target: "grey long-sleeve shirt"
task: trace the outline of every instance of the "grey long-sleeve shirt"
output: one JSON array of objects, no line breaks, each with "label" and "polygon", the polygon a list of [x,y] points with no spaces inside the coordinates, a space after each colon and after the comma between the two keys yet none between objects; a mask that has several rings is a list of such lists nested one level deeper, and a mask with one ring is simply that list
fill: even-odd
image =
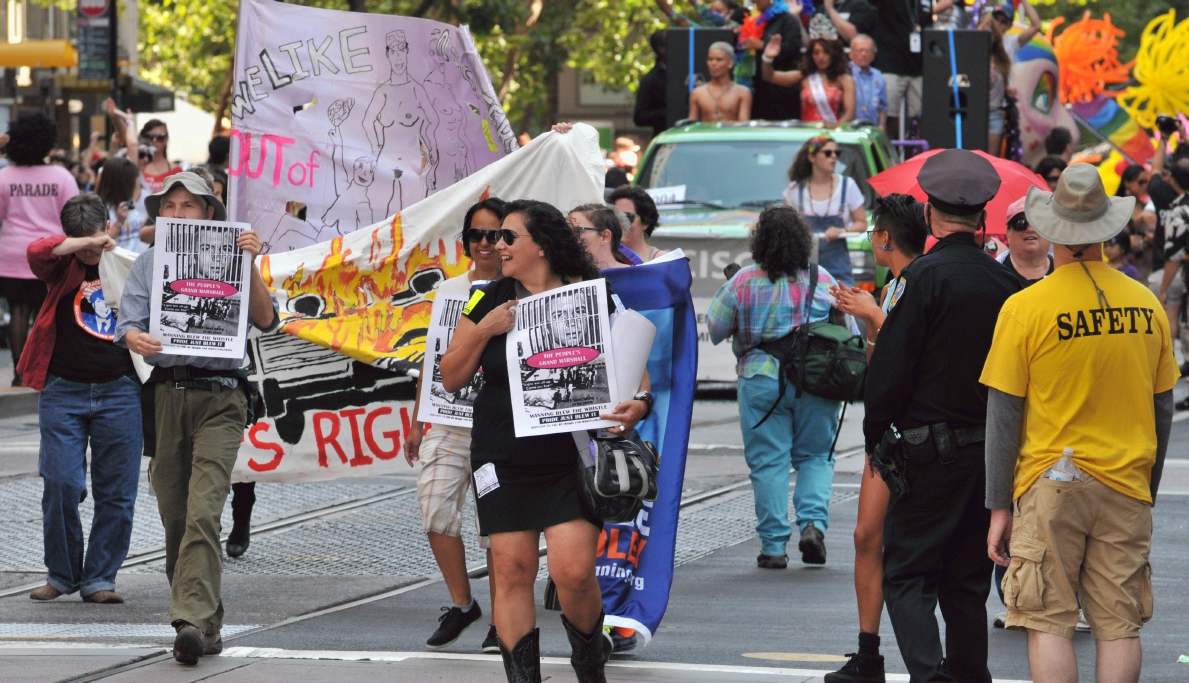
[{"label": "grey long-sleeve shirt", "polygon": [[[114,342],[127,349],[126,334],[132,329],[148,333],[150,319],[150,298],[154,253],[153,247],[138,256],[133,264],[122,295]],[[244,359],[217,358],[183,355],[161,354],[144,359],[148,364],[161,367],[189,366],[209,370],[236,370],[243,365]],[[269,328],[256,327],[266,332],[274,329],[279,325],[278,304],[275,295],[271,295],[274,312],[273,323]],[[246,299],[242,304],[247,305]]]},{"label": "grey long-sleeve shirt", "polygon": [[[990,387],[988,397],[985,456],[986,462],[986,497],[985,504],[988,509],[1009,509],[1013,501],[1015,467],[1018,456],[1022,431],[1025,399]],[[1168,445],[1174,410],[1173,392],[1171,390],[1154,395],[1155,423],[1157,440],[1156,461],[1152,471],[1150,488],[1154,506],[1160,482]]]}]

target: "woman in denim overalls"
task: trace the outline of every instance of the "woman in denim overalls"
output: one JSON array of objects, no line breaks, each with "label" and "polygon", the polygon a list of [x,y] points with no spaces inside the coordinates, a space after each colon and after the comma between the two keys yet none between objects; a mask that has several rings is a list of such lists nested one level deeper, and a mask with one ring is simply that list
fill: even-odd
[{"label": "woman in denim overalls", "polygon": [[839,152],[838,145],[826,134],[809,140],[800,149],[789,171],[790,182],[784,193],[785,203],[801,212],[819,239],[818,264],[842,284],[853,285],[854,281],[845,237],[848,232],[863,233],[866,229],[866,217],[861,191],[853,179],[835,173]]}]

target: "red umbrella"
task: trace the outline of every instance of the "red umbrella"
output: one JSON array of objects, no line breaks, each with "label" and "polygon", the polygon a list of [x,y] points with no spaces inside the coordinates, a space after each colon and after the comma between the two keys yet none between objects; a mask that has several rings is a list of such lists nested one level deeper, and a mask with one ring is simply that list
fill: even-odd
[{"label": "red umbrella", "polygon": [[[986,231],[988,235],[1006,236],[1006,210],[1014,202],[1027,194],[1028,188],[1034,186],[1046,191],[1049,189],[1043,178],[1018,162],[999,158],[978,150],[973,151],[991,162],[1001,179],[1001,185],[997,194],[987,205]],[[942,149],[934,149],[917,155],[870,178],[868,182],[881,196],[891,193],[901,193],[913,195],[919,201],[924,202],[928,199],[917,182],[917,176],[925,160],[929,157],[942,151]]]}]

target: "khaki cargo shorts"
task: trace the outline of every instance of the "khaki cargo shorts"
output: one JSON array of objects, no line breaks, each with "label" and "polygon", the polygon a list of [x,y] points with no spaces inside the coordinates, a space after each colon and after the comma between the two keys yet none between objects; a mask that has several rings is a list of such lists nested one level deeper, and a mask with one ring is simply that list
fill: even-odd
[{"label": "khaki cargo shorts", "polygon": [[1142,624],[1152,618],[1153,604],[1149,558],[1152,529],[1151,505],[1127,496],[1090,477],[1087,481],[1058,482],[1042,477],[1017,501],[1010,547],[1011,561],[1002,584],[1007,612],[1006,628],[1031,629],[1072,639],[1078,617],[1078,595],[1095,640],[1112,640],[1137,637]]},{"label": "khaki cargo shorts", "polygon": [[[422,467],[417,480],[417,494],[423,518],[423,530],[454,537],[461,536],[463,509],[471,485],[472,473],[470,462],[471,437],[469,432],[445,428],[439,425],[430,429],[423,440],[418,453]],[[489,548],[487,537],[480,536],[480,547]]]}]

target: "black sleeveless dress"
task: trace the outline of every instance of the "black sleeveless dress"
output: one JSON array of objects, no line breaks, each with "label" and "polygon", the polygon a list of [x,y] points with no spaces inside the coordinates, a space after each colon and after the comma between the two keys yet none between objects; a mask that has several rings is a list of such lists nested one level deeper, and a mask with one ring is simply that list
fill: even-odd
[{"label": "black sleeveless dress", "polygon": [[[585,509],[580,495],[579,456],[573,437],[568,433],[553,434],[518,438],[515,434],[506,356],[507,334],[491,337],[479,361],[484,373],[484,384],[474,403],[471,451],[471,464],[473,472],[490,463],[494,466],[499,486],[477,497],[477,510],[481,535],[518,531],[540,530],[583,517],[601,529],[603,522]],[[482,297],[463,314],[477,324],[494,308],[516,298],[516,279],[504,278],[484,286]]]}]

